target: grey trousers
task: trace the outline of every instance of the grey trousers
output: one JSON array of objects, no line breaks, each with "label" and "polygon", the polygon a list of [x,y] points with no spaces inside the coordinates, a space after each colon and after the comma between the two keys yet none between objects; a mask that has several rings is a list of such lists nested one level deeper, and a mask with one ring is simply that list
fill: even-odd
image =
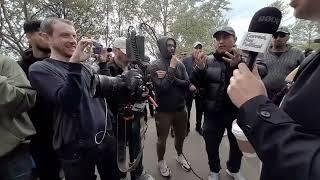
[{"label": "grey trousers", "polygon": [[157,149],[158,161],[159,161],[163,160],[166,148],[166,142],[169,132],[171,126],[173,127],[175,134],[175,148],[177,152],[178,155],[181,155],[183,150],[183,146],[184,140],[186,136],[187,126],[187,121],[188,117],[187,112],[184,108],[182,111],[172,112],[156,112],[155,118],[157,133],[158,138],[157,143]]}]

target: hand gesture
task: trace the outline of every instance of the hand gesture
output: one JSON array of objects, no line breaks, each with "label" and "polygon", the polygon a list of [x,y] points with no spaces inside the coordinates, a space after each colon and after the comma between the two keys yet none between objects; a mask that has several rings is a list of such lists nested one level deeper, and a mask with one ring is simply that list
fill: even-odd
[{"label": "hand gesture", "polygon": [[78,43],[76,49],[73,54],[71,58],[70,57],[70,62],[75,63],[80,63],[86,60],[90,57],[90,52],[86,52],[85,49],[90,45],[92,45],[92,39],[90,39],[85,37],[81,39]]},{"label": "hand gesture", "polygon": [[100,55],[98,55],[98,59],[97,57],[99,63],[104,62],[109,62],[110,60],[109,55],[110,57],[110,53],[108,52],[108,48],[103,48]]},{"label": "hand gesture", "polygon": [[199,52],[198,54],[197,52],[197,57],[195,58],[195,62],[198,68],[203,69],[204,69],[206,65],[207,57],[204,53],[205,52]]},{"label": "hand gesture", "polygon": [[173,55],[170,62],[170,67],[175,68],[176,68],[177,65],[179,60],[178,59],[175,55]]},{"label": "hand gesture", "polygon": [[196,92],[197,89],[196,88],[192,83],[189,88],[190,91],[192,92]]},{"label": "hand gesture", "polygon": [[157,71],[156,72],[156,73],[159,79],[163,79],[166,75],[166,71],[159,70]]},{"label": "hand gesture", "polygon": [[230,58],[223,57],[224,60],[229,63],[231,67],[235,67],[236,66],[241,62],[241,58],[240,51],[237,49],[233,48],[232,50],[233,54],[232,54],[228,52],[224,53]]}]

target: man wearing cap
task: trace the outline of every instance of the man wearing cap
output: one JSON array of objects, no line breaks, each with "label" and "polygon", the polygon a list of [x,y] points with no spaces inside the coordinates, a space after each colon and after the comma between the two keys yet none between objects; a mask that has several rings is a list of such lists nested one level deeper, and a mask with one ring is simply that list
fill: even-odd
[{"label": "man wearing cap", "polygon": [[[113,44],[114,60],[115,61],[109,62],[107,66],[110,72],[111,76],[115,77],[116,76],[123,74],[123,72],[127,71],[131,68],[129,63],[129,59],[127,55],[126,48],[126,37],[119,37],[121,38],[116,38]],[[126,131],[129,132],[128,136],[129,142],[129,146],[131,159],[136,159],[141,150],[141,139],[140,132],[141,124],[141,119],[144,115],[144,112],[140,113],[136,112],[133,112],[132,120],[128,121],[126,127],[130,130]],[[123,112],[122,108],[128,104],[123,104],[115,99],[110,102],[110,108],[115,118],[118,117],[113,121],[118,121],[125,120],[126,116]],[[142,156],[138,163],[139,163],[136,169],[131,175],[135,176],[130,178],[137,180],[154,180],[154,178],[144,170],[143,164],[143,160]],[[115,122],[113,127],[117,127]]]},{"label": "man wearing cap", "polygon": [[[30,147],[30,151],[32,155],[36,165],[34,176],[38,177],[42,180],[59,180],[61,167],[58,157],[52,146],[53,130],[52,124],[53,122],[50,104],[44,100],[44,98],[37,94],[36,102],[35,106],[28,112],[30,118],[34,125],[37,132],[31,139]],[[47,42],[40,31],[41,20],[32,20],[34,21],[25,22],[23,27],[29,44],[32,48],[27,49],[22,55],[21,61],[18,61],[18,63],[24,71],[29,78],[29,67],[36,62],[44,59],[49,57],[51,51]]]},{"label": "man wearing cap", "polygon": [[232,72],[241,61],[241,57],[238,51],[234,48],[237,39],[233,28],[228,26],[224,27],[220,27],[213,35],[214,41],[214,47],[216,50],[213,54],[207,57],[203,52],[200,52],[195,59],[196,67],[190,79],[193,84],[198,88],[203,88],[205,97],[204,104],[204,113],[203,136],[205,141],[209,162],[210,171],[208,180],[219,180],[219,172],[221,168],[219,154],[219,148],[225,129],[227,129],[228,137],[230,146],[229,159],[227,163],[227,173],[236,180],[244,180],[244,177],[239,172],[241,164],[242,154],[238,146],[236,139],[231,130],[233,121],[235,120],[238,111],[237,107],[232,104],[227,94],[227,89]]},{"label": "man wearing cap", "polygon": [[[193,98],[195,99],[196,111],[196,130],[201,136],[202,134],[202,118],[203,112],[202,93],[202,89],[198,89],[193,85],[191,85],[189,90],[191,90],[187,93],[186,104],[188,113],[187,132],[188,134],[190,131],[190,115],[192,106]],[[182,61],[186,68],[189,77],[190,77],[196,65],[195,60],[195,59],[199,52],[201,52],[203,47],[201,42],[195,42],[193,45],[193,50],[192,54],[188,57],[187,57]]]},{"label": "man wearing cap", "polygon": [[266,64],[268,71],[267,75],[262,79],[267,89],[268,95],[271,100],[276,104],[279,105],[283,97],[281,91],[286,85],[285,79],[287,75],[301,64],[305,57],[302,51],[298,49],[293,47],[287,43],[289,39],[290,33],[288,28],[284,26],[278,28],[276,33],[273,34],[272,42],[271,46],[262,59],[262,63]]}]

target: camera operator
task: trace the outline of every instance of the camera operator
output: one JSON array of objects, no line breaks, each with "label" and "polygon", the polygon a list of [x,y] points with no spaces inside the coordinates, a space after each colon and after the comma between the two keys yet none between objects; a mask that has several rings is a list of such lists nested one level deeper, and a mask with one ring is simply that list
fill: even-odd
[{"label": "camera operator", "polygon": [[[238,68],[233,72],[228,89],[228,93],[232,101],[239,108],[237,122],[256,151],[263,164],[261,176],[261,180],[276,180],[280,179],[293,180],[316,180],[320,179],[320,125],[319,121],[320,113],[319,109],[320,103],[320,87],[319,83],[320,71],[320,53],[318,49],[318,52],[307,57],[302,63],[294,79],[294,83],[284,98],[279,109],[267,96],[267,90],[255,68],[252,73],[244,63],[239,64]],[[290,5],[294,8],[294,13],[297,18],[310,20],[320,23],[320,0],[292,0]]]},{"label": "camera operator", "polygon": [[167,165],[164,156],[166,149],[166,142],[169,132],[170,127],[173,126],[175,135],[175,148],[177,152],[177,161],[184,170],[188,172],[191,169],[189,164],[183,155],[183,145],[187,129],[187,115],[185,97],[186,99],[186,93],[189,88],[190,84],[186,70],[182,62],[180,62],[174,54],[176,49],[176,42],[173,38],[163,37],[158,41],[158,45],[160,53],[160,59],[152,62],[150,69],[151,77],[155,90],[156,100],[159,106],[156,109],[155,119],[157,132],[158,137],[157,146],[158,164],[161,175],[165,177],[170,177],[170,170]]},{"label": "camera operator", "polygon": [[[121,37],[114,40],[113,46],[114,58],[113,62],[109,62],[107,66],[110,72],[111,76],[115,77],[122,74],[130,69],[129,59],[126,52],[126,37]],[[141,142],[140,129],[141,127],[140,120],[143,116],[144,111],[142,112],[134,112],[133,120],[127,121],[128,134],[129,140],[129,149],[131,149],[130,154],[131,158],[133,155],[133,159],[136,159],[141,150]],[[117,121],[124,121],[126,114],[121,113],[122,106],[126,106],[126,104],[121,104],[117,99],[113,99],[110,104],[112,113],[113,113],[114,117],[118,117]],[[133,173],[136,180],[154,180],[154,178],[150,175],[144,171],[143,163],[143,159],[141,158],[138,165],[136,170]],[[133,103],[135,102],[130,102]]]},{"label": "camera operator", "polygon": [[[56,153],[53,148],[52,143],[53,132],[52,119],[52,113],[51,109],[50,104],[45,101],[44,98],[37,94],[36,103],[35,105],[28,113],[32,122],[35,127],[37,133],[31,138],[30,151],[32,155],[36,165],[35,172],[35,176],[40,178],[40,180],[59,180],[61,167],[60,162]],[[41,20],[32,20],[34,21],[25,22],[24,29],[28,42],[31,47],[25,51],[22,56],[21,61],[17,61],[26,74],[29,78],[29,68],[34,62],[41,61],[49,57],[51,51],[47,42],[40,31]]]},{"label": "camera operator", "polygon": [[77,37],[75,29],[72,22],[68,20],[57,18],[47,18],[41,24],[41,31],[48,42],[51,50],[50,58],[35,63],[30,67],[29,74],[30,80],[32,85],[42,97],[44,97],[52,106],[54,122],[53,124],[54,128],[53,145],[61,160],[66,180],[96,180],[95,169],[96,164],[99,173],[102,180],[119,180],[123,175],[119,170],[117,166],[116,153],[116,143],[111,131],[112,127],[108,112],[107,104],[104,98],[93,98],[91,93],[92,79],[93,77],[91,68],[81,63],[88,59],[91,54],[85,49],[93,43],[91,39],[83,38],[77,43],[76,39]]}]

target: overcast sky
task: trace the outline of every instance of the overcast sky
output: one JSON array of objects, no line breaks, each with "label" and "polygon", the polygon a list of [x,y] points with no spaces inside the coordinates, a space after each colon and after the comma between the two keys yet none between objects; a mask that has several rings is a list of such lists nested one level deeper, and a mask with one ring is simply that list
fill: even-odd
[{"label": "overcast sky", "polygon": [[[229,25],[232,26],[235,30],[238,37],[239,42],[242,38],[243,34],[247,31],[249,25],[252,17],[256,11],[271,4],[274,0],[230,0],[230,6],[232,9],[227,14],[228,19],[229,17]],[[291,13],[289,19],[287,23],[290,22],[294,21],[293,10],[290,6]],[[289,4],[290,0],[285,0],[283,1]]]}]

